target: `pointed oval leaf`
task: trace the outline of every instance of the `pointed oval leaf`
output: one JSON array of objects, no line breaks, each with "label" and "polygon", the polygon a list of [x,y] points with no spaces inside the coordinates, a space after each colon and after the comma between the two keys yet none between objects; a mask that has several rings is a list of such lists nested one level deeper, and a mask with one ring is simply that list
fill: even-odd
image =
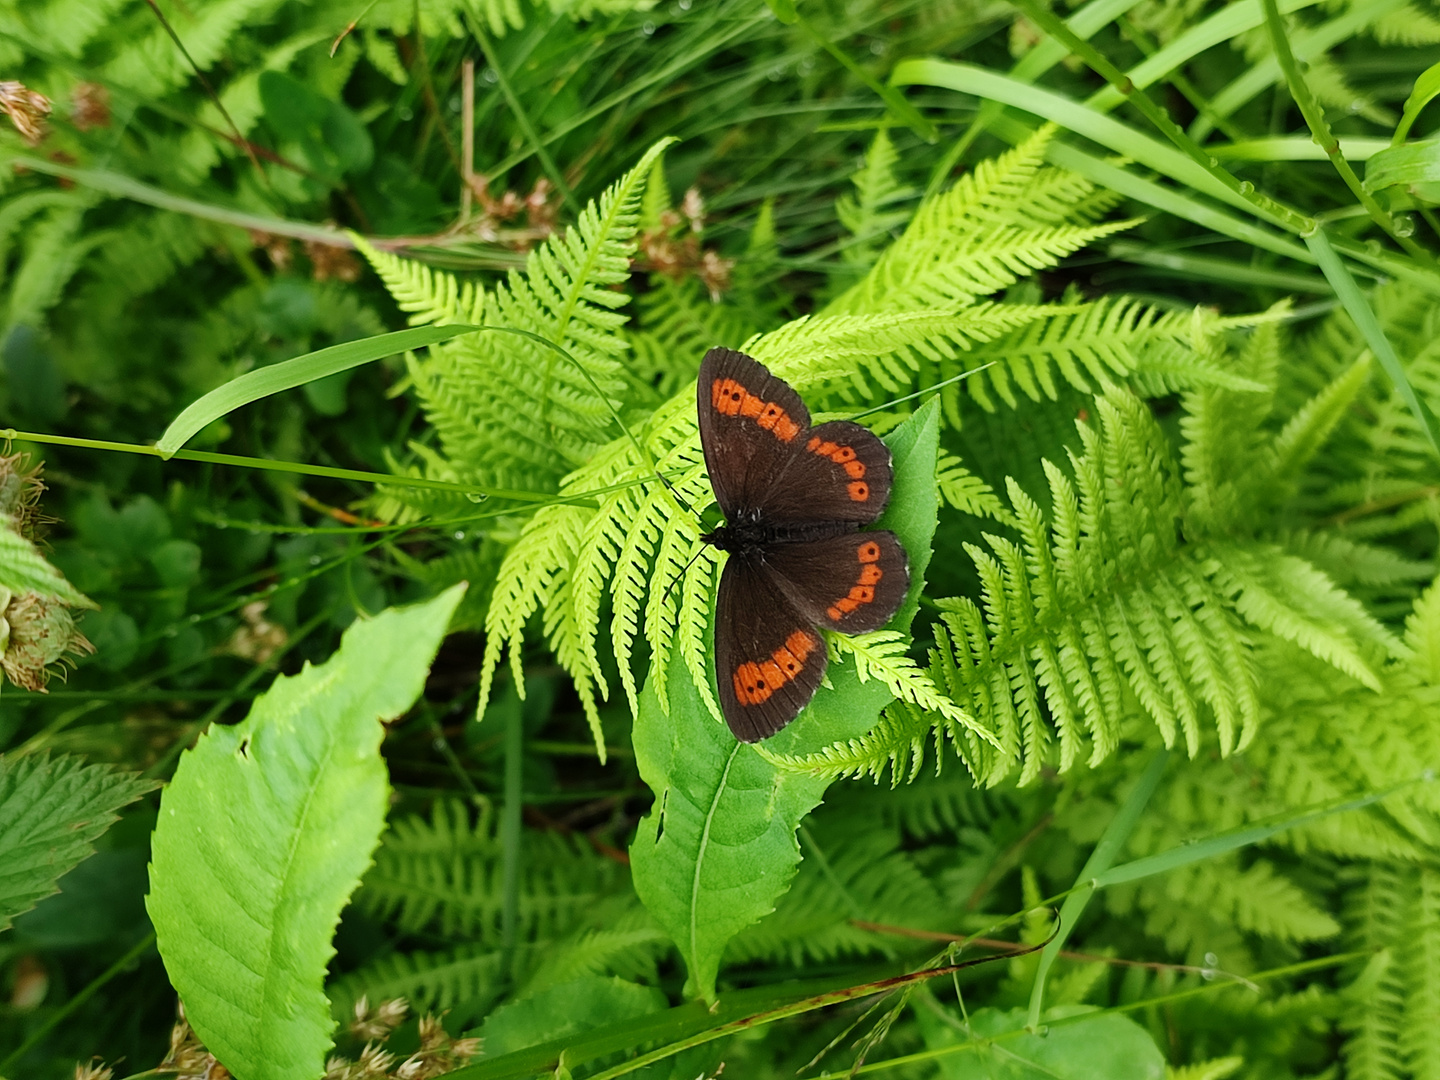
[{"label": "pointed oval leaf", "polygon": [[153,842],[148,907],[165,965],[195,1031],[238,1080],[313,1080],[323,1073],[333,1022],[322,987],[341,910],[370,862],[384,822],[389,790],[380,748],[384,721],[401,715],[418,697],[431,662],[465,588],[462,583],[424,604],[388,611],[350,626],[331,660],[292,677],[279,677],[243,722],[231,727],[214,726],[182,759],[164,796]]},{"label": "pointed oval leaf", "polygon": [[[634,883],[641,900],[681,948],[695,991],[712,1002],[722,951],[735,934],[768,914],[793,878],[801,856],[795,834],[801,819],[820,802],[830,780],[778,769],[712,718],[678,652],[671,660],[668,716],[659,703],[653,671],[642,693],[633,733],[638,770],[657,797],[651,813],[641,822],[630,851]],[[890,626],[906,630],[917,608],[937,517],[935,466],[938,449],[938,407],[931,402],[886,439],[895,457],[892,502],[877,525],[894,530],[906,547],[911,559],[911,594]],[[828,682],[794,724],[767,742],[783,753],[809,753],[833,741],[865,733],[892,696],[879,681],[860,682],[850,662],[830,667]]]}]

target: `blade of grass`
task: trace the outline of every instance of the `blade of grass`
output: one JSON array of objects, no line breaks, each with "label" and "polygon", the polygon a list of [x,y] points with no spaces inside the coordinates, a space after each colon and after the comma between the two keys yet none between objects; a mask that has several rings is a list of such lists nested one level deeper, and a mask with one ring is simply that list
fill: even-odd
[{"label": "blade of grass", "polygon": [[[1208,49],[1224,43],[1263,24],[1264,16],[1259,0],[1238,0],[1191,27],[1125,73],[1134,87],[1145,88],[1162,79],[1185,63]],[[1090,96],[1085,103],[1102,112],[1109,112],[1126,99],[1124,93],[1114,85],[1107,85]],[[1286,14],[1313,6],[1323,0],[1283,0],[1282,9]]]},{"label": "blade of grass", "polygon": [[[1105,56],[1087,42],[1078,38],[1051,12],[1037,0],[1013,0],[1016,6],[1041,27],[1065,44],[1072,52],[1106,80],[1181,152],[1181,160],[1189,159],[1184,173],[1168,173],[1194,186],[1297,232],[1303,232],[1313,227],[1313,221],[1307,215],[1257,190],[1253,184],[1241,182],[1194,140]],[[1195,166],[1204,180],[1199,182],[1193,179]],[[1091,109],[1086,109],[1091,116],[1102,116]],[[1121,125],[1123,132],[1132,130]],[[1140,133],[1131,132],[1131,139]]]},{"label": "blade of grass", "polygon": [[1332,288],[1361,333],[1370,349],[1390,379],[1395,389],[1415,417],[1433,450],[1440,454],[1439,424],[1431,408],[1417,394],[1391,343],[1386,336],[1373,308],[1335,251],[1325,230],[1319,229],[1305,239]]},{"label": "blade of grass", "polygon": [[168,459],[205,426],[235,410],[271,395],[380,359],[477,331],[480,327],[461,324],[449,324],[413,328],[335,345],[247,372],[202,396],[183,410],[170,424],[156,445],[162,459]]},{"label": "blade of grass", "polygon": [[[1210,203],[1139,176],[1114,163],[1100,159],[1059,140],[1051,140],[1046,157],[1054,164],[1074,171],[1104,187],[1233,238],[1306,263],[1314,263],[1313,257],[1304,246],[1229,214]],[[896,82],[939,86],[981,96],[992,96],[1053,121],[1059,119],[1049,113],[1084,120],[1084,107],[1071,99],[1041,91],[1003,76],[967,65],[925,59],[905,61],[894,69]],[[1174,151],[1109,118],[1089,111],[1087,116],[1105,125],[1107,131],[1120,136],[1121,145],[1143,152],[1152,147],[1163,154],[1168,162],[1192,165]],[[1033,133],[1033,128],[1016,118],[1001,115],[991,124],[995,133],[1014,145]],[[1122,148],[1119,152],[1134,159],[1135,155]],[[1440,291],[1440,278],[1431,287]],[[1164,166],[1151,166],[1163,174]]]},{"label": "blade of grass", "polygon": [[[174,194],[124,175],[106,170],[76,168],[30,155],[0,153],[0,167],[18,167],[70,181],[115,197],[128,199],[158,208],[243,229],[275,234],[338,248],[353,249],[355,244],[347,231],[311,223],[254,214]],[[473,237],[439,235],[434,236],[384,237],[367,236],[366,240],[374,247],[387,251],[442,246],[449,241],[475,249]],[[525,260],[524,254],[497,249],[476,260],[474,268],[505,270],[523,267]]]},{"label": "blade of grass", "polygon": [[1032,987],[1026,1028],[1033,1033],[1040,1028],[1044,991],[1049,970],[1098,886],[1094,881],[1110,867],[1128,840],[1161,779],[1170,759],[1171,751],[1163,748],[1155,754],[1136,785],[1105,830],[1077,877],[1076,888],[1064,901],[1060,911],[1058,930],[1042,951]]},{"label": "blade of grass", "polygon": [[1414,86],[1403,107],[1402,116],[1395,129],[1390,145],[1398,146],[1403,143],[1415,121],[1424,107],[1440,93],[1440,63],[1436,63],[1425,70],[1416,80]]},{"label": "blade of grass", "polygon": [[1425,773],[1360,798],[1330,800],[1263,823],[1229,831],[1112,868],[1095,877],[1093,887],[1100,888],[1141,879],[1218,856],[1265,840],[1280,833],[1324,818],[1370,806],[1417,784],[1434,782],[1434,775]]},{"label": "blade of grass", "polygon": [[1393,217],[1365,188],[1343,155],[1340,145],[1324,116],[1324,112],[1299,69],[1275,0],[1262,0],[1270,40],[1287,85],[1316,141],[1324,150],[1344,182],[1375,223],[1409,254],[1420,262],[1432,262],[1430,255],[1409,236],[1399,230]]},{"label": "blade of grass", "polygon": [[1234,285],[1255,285],[1290,292],[1329,293],[1327,280],[1320,276],[1310,276],[1242,263],[1232,259],[1180,253],[1124,241],[1111,243],[1107,253],[1109,258],[1171,272],[1183,279],[1199,279],[1216,281]]},{"label": "blade of grass", "polygon": [[[1052,121],[1069,130],[1204,193],[1297,233],[1315,227],[1312,218],[1255,191],[1252,184],[1245,187],[1227,171],[1209,164],[1209,155],[1194,147],[1203,162],[1195,160],[1196,154],[1182,152],[1060,93],[1021,83],[1007,76],[967,63],[926,59],[908,61],[896,67],[896,81],[925,83],[1000,101]],[[1178,131],[1172,121],[1156,121]],[[1031,7],[1030,0],[1018,0],[1022,4]],[[1144,96],[1136,92],[1136,103]]]},{"label": "blade of grass", "polygon": [[859,79],[882,99],[896,118],[910,128],[925,142],[932,144],[938,140],[938,133],[933,123],[925,117],[892,85],[885,85],[867,71],[826,35],[819,31],[792,7],[796,23],[818,44],[854,76]]},{"label": "blade of grass", "polygon": [[537,132],[524,105],[515,92],[509,78],[499,60],[489,36],[480,22],[467,6],[464,13],[471,32],[481,49],[512,114],[533,151],[539,159],[547,175],[571,210],[577,212],[580,208],[570,186]]},{"label": "blade of grass", "polygon": [[[1206,146],[1210,152],[1223,160],[1267,162],[1282,161],[1315,161],[1327,159],[1326,151],[1311,138],[1300,136],[1277,136]],[[1391,144],[1387,139],[1366,137],[1348,137],[1339,140],[1342,151],[1348,159],[1365,161]]]},{"label": "blade of grass", "polygon": [[[1367,0],[1350,6],[1344,14],[1313,29],[1296,31],[1291,45],[1296,56],[1301,61],[1311,60],[1340,43],[1354,38],[1360,29],[1380,16],[1403,6],[1406,0]],[[1273,56],[1262,59],[1212,97],[1210,104],[1213,112],[1228,117],[1269,87],[1279,82],[1282,72]],[[1203,116],[1191,124],[1191,135],[1198,141],[1203,140],[1213,129]]]},{"label": "blade of grass", "polygon": [[[1004,103],[986,98],[970,124],[933,170],[924,194],[926,198],[938,192],[951,171],[977,137],[992,125],[1004,110]],[[1067,20],[1067,25],[1077,36],[1086,39],[1130,10],[1139,0],[1092,0]],[[1021,82],[1033,82],[1065,58],[1066,48],[1052,37],[1047,37],[1031,49],[1011,68],[1010,77]]]}]

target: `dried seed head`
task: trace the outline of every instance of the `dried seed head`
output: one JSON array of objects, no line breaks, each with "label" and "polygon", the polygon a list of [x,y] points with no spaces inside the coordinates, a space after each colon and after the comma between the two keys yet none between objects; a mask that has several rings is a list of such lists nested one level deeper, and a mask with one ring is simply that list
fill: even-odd
[{"label": "dried seed head", "polygon": [[43,692],[50,676],[64,673],[63,663],[71,655],[94,653],[94,647],[76,628],[73,618],[61,602],[30,592],[15,596],[0,588],[0,669],[13,684],[28,690]]},{"label": "dried seed head", "polygon": [[361,276],[362,266],[352,251],[329,244],[307,239],[304,244],[304,250],[311,263],[313,280],[324,281],[334,278],[349,283],[357,282]]},{"label": "dried seed head", "polygon": [[31,146],[36,146],[43,140],[46,130],[45,118],[52,112],[52,104],[46,96],[25,87],[23,83],[16,81],[0,81],[0,110],[7,114],[17,129]]},{"label": "dried seed head", "polygon": [[71,121],[80,131],[86,131],[96,128],[109,128],[111,121],[110,99],[108,88],[101,84],[93,82],[81,82],[76,85],[71,94]]}]

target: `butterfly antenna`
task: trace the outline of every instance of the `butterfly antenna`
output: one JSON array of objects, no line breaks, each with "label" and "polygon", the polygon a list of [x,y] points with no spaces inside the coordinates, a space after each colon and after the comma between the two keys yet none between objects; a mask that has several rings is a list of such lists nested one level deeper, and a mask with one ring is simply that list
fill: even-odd
[{"label": "butterfly antenna", "polygon": [[852,415],[849,419],[853,421],[900,404],[940,390],[947,386],[969,377],[995,365],[995,360],[974,368],[905,396],[893,399],[867,410]]},{"label": "butterfly antenna", "polygon": [[662,606],[668,598],[670,592],[674,585],[681,581],[690,568],[705,550],[703,545],[692,556],[678,574],[675,575],[667,584],[660,601]]},{"label": "butterfly antenna", "polygon": [[700,516],[680,495],[672,483],[661,473],[647,448],[636,438],[622,419],[607,395],[602,391],[586,367],[573,355],[557,343],[532,332],[517,328],[482,324],[474,328],[513,334],[530,339],[556,352],[575,366],[595,393],[606,406],[615,421],[637,452],[642,462],[665,487],[679,506],[700,521]]}]

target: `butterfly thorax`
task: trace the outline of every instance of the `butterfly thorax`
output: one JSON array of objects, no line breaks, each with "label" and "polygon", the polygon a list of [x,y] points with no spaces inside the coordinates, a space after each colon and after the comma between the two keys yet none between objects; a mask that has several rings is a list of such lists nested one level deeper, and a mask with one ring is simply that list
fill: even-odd
[{"label": "butterfly thorax", "polygon": [[764,520],[758,509],[738,512],[734,520],[702,536],[701,541],[728,553],[757,552],[776,544],[801,543],[824,540],[856,531],[856,524],[841,522],[777,522]]}]

